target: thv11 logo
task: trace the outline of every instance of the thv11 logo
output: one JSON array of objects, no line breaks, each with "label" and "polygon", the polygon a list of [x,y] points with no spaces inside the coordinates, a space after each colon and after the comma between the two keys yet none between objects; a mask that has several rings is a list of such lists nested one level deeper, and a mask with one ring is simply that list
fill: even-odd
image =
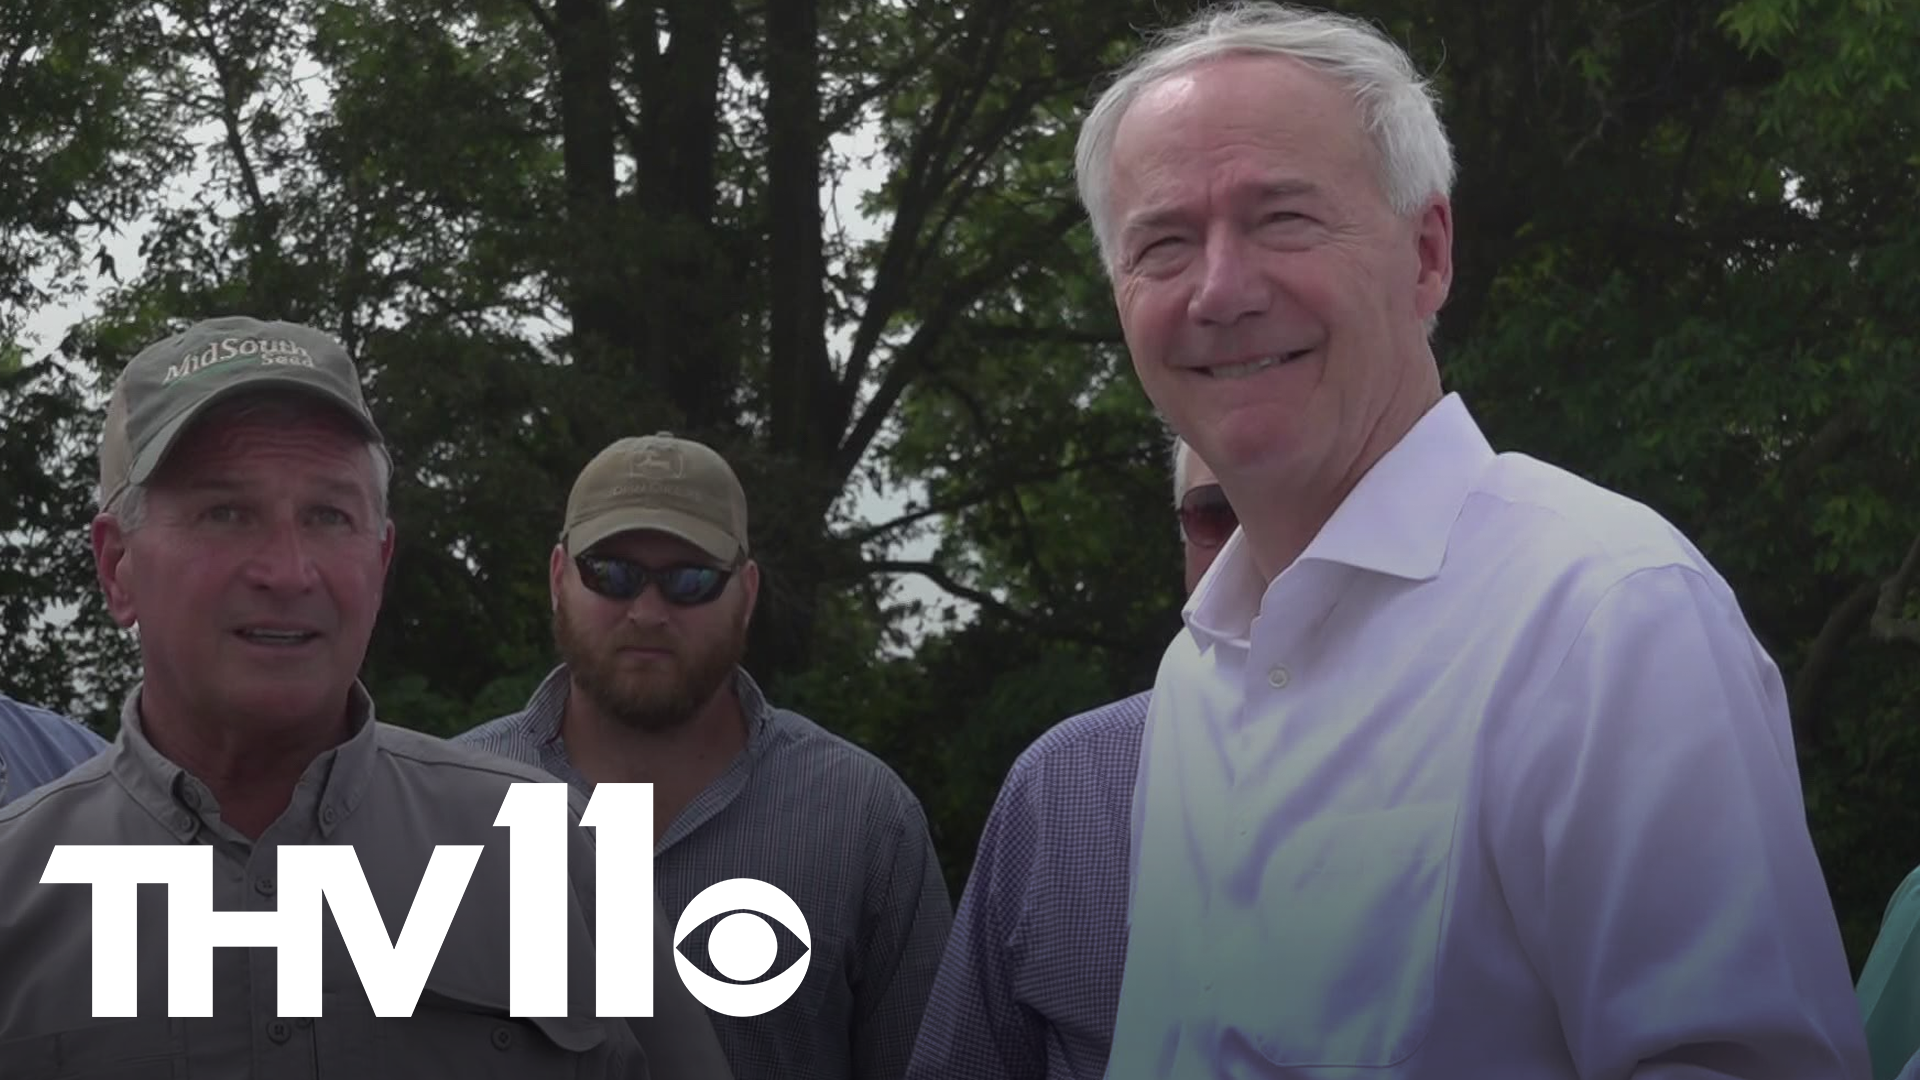
[{"label": "thv11 logo", "polygon": [[[217,947],[275,948],[279,1017],[320,1017],[323,896],[378,1017],[411,1016],[484,848],[478,845],[436,845],[399,936],[389,937],[355,850],[346,845],[284,845],[278,849],[278,909],[271,911],[213,910],[211,846],[61,845],[54,848],[40,882],[92,885],[92,1016],[136,1016],[137,885],[162,883],[167,889],[168,1016],[210,1017],[212,950]],[[697,1000],[718,1013],[743,1017],[763,1014],[787,1001],[800,986],[811,959],[811,937],[805,916],[785,891],[757,879],[734,878],[711,885],[693,899],[677,921],[672,949],[679,980]],[[493,824],[509,828],[510,1014],[522,1018],[567,1016],[568,786],[557,783],[513,783]],[[597,785],[580,823],[596,830],[596,1009],[599,1017],[651,1017],[654,1003],[654,919],[632,916],[632,898],[654,895],[652,784],[606,783]],[[774,960],[774,936],[758,911],[784,924],[807,949],[787,970],[761,983],[723,982],[700,971],[676,948],[695,928],[728,911],[710,937],[716,967],[732,979],[763,975]]]}]

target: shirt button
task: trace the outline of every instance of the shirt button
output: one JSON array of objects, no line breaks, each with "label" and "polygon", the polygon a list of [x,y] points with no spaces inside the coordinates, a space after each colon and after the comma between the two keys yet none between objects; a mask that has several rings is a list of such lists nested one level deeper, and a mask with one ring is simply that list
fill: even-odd
[{"label": "shirt button", "polygon": [[492,1045],[498,1050],[505,1051],[511,1047],[513,1039],[512,1032],[504,1026],[497,1026],[492,1029],[491,1038]]},{"label": "shirt button", "polygon": [[286,1043],[291,1036],[291,1028],[284,1020],[275,1020],[270,1022],[267,1028],[268,1037],[275,1043]]},{"label": "shirt button", "polygon": [[197,810],[201,808],[201,801],[198,792],[193,787],[187,786],[182,794],[182,801],[191,809]]},{"label": "shirt button", "polygon": [[182,831],[192,832],[194,828],[194,818],[190,815],[184,812],[177,815],[174,823],[176,828]]},{"label": "shirt button", "polygon": [[334,807],[328,806],[322,809],[321,818],[322,824],[326,826],[331,826],[336,822],[338,815]]},{"label": "shirt button", "polygon": [[1290,681],[1290,673],[1284,665],[1275,665],[1269,670],[1268,679],[1270,686],[1276,689],[1284,689]]},{"label": "shirt button", "polygon": [[275,888],[273,879],[266,877],[260,877],[255,880],[255,888],[257,892],[264,896],[269,896],[273,895]]}]

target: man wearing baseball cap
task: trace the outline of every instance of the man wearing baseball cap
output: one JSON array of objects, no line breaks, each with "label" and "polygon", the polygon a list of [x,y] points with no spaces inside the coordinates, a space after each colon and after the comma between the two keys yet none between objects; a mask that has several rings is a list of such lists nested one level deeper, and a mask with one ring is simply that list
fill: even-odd
[{"label": "man wearing baseball cap", "polygon": [[[143,678],[125,697],[118,739],[104,752],[0,812],[0,1076],[308,1077],[345,1080],[443,1075],[517,1077],[726,1077],[711,1030],[670,971],[663,915],[656,909],[656,1019],[628,1023],[595,1015],[595,858],[574,797],[567,832],[567,1015],[521,1019],[510,1014],[509,830],[493,826],[512,783],[551,781],[550,776],[379,721],[358,673],[377,614],[396,532],[385,500],[390,461],[351,360],[336,340],[304,325],[224,317],[199,323],[138,353],[113,387],[100,447],[100,512],[90,527],[95,566],[113,619],[138,631]],[[275,947],[212,949],[210,1016],[170,1016],[170,909],[192,902],[175,888],[139,888],[134,903],[135,1017],[95,1017],[96,927],[115,925],[112,889],[42,879],[56,845],[211,848],[211,912],[228,933],[275,910],[280,849],[295,844],[351,847],[389,939],[351,946],[381,948],[418,931],[405,923],[437,845],[463,845],[480,852],[409,1017],[378,1017],[338,922],[340,901],[355,891],[329,878],[321,942],[321,1016],[282,1016]]]},{"label": "man wearing baseball cap", "polygon": [[[953,914],[919,803],[897,776],[876,758],[792,711],[771,705],[741,664],[761,575],[750,552],[746,495],[730,466],[708,446],[664,433],[617,440],[587,464],[572,488],[564,524],[550,556],[550,599],[561,662],[519,712],[491,721],[457,739],[547,770],[587,793],[600,781],[654,784],[655,882],[661,900],[676,921],[710,886],[741,877],[773,885],[798,905],[811,947],[789,928],[752,964],[728,963],[705,917],[680,946],[691,964],[703,953],[728,981],[695,982],[736,1075],[793,1078],[891,1078],[903,1075]],[[772,983],[799,963],[807,964],[791,997],[756,1015],[737,1015],[741,984]],[[768,909],[767,928],[785,920]]]}]

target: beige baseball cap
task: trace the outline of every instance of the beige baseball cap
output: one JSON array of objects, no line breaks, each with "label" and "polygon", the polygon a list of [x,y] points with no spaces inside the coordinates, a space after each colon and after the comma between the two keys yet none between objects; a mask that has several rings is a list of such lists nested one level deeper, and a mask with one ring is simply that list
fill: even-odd
[{"label": "beige baseball cap", "polygon": [[101,490],[110,506],[129,485],[145,483],[196,418],[216,403],[242,393],[268,389],[288,389],[309,393],[351,417],[377,446],[385,443],[362,394],[358,372],[342,345],[331,336],[299,324],[234,316],[204,320],[139,352],[118,377],[110,400],[99,453]]},{"label": "beige baseball cap", "polygon": [[601,451],[583,468],[570,493],[562,538],[569,555],[579,555],[606,538],[624,532],[644,530],[662,532],[682,538],[729,567],[745,561],[748,554],[748,516],[745,494],[733,470],[719,454],[701,443],[662,432],[647,436],[621,438]]}]

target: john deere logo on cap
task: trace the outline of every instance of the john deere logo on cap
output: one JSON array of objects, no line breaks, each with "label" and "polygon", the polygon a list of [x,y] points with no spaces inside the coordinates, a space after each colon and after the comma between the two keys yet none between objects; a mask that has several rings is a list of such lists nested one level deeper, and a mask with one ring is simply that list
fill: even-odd
[{"label": "john deere logo on cap", "polygon": [[629,481],[639,483],[658,482],[683,478],[687,470],[684,455],[678,447],[649,444],[638,448],[628,462],[627,477]]},{"label": "john deere logo on cap", "polygon": [[198,352],[189,354],[176,363],[169,366],[162,382],[162,387],[234,358],[257,357],[264,363],[312,368],[316,366],[312,357],[304,347],[292,340],[281,338],[241,338],[229,337]]}]

